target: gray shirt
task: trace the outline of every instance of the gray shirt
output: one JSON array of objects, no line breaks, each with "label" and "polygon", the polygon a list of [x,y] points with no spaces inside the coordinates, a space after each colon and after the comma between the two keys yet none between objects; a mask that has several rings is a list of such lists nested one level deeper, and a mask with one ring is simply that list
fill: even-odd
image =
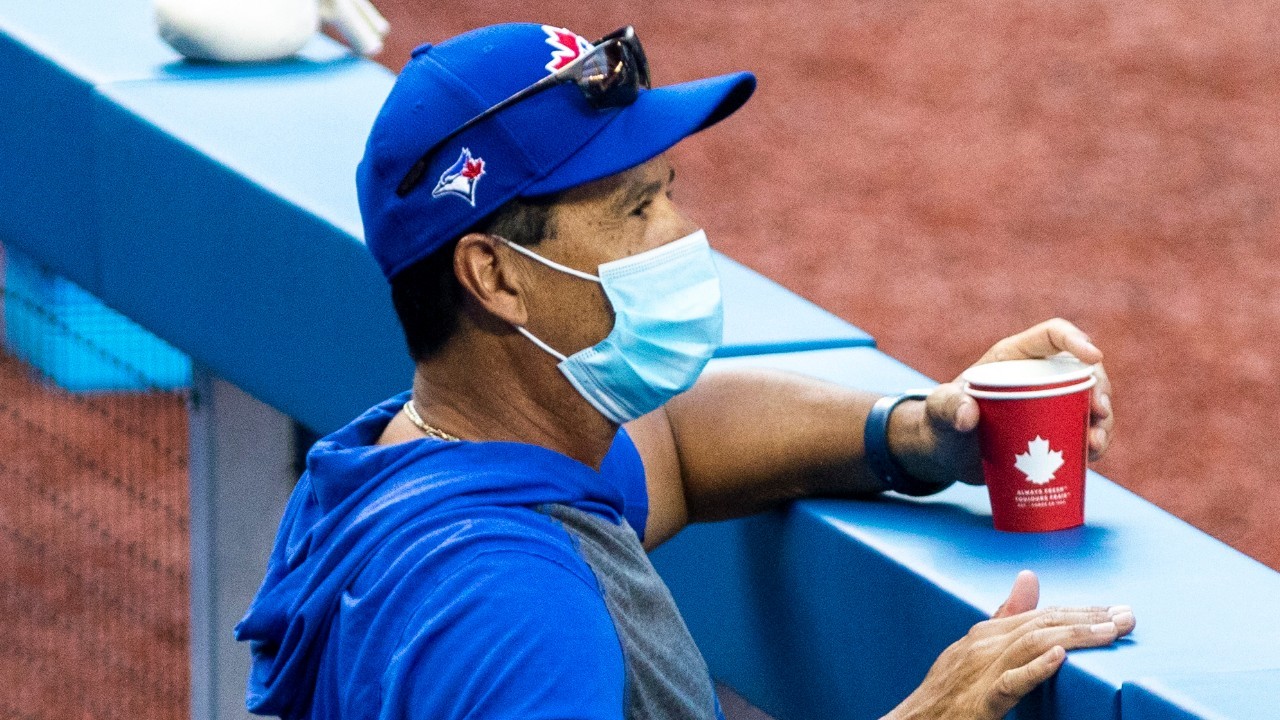
[{"label": "gray shirt", "polygon": [[624,519],[617,525],[602,517],[567,506],[555,504],[539,507],[540,511],[558,520],[574,541],[579,553],[596,577],[620,640],[626,669],[625,704],[627,718],[636,720],[691,719],[723,720],[706,663],[691,636],[668,589],[650,562],[636,533]]}]

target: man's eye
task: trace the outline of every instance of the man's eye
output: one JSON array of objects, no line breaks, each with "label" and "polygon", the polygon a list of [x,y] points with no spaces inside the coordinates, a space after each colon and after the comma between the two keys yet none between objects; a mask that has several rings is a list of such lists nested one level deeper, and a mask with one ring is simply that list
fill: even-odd
[{"label": "man's eye", "polygon": [[646,211],[652,202],[646,201],[633,210],[631,214],[635,216],[643,217]]}]

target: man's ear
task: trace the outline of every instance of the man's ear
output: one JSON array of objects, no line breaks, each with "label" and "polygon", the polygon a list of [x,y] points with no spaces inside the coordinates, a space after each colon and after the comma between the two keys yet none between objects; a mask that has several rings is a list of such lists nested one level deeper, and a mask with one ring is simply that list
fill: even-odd
[{"label": "man's ear", "polygon": [[522,326],[527,322],[528,317],[523,294],[524,286],[519,263],[515,261],[514,253],[504,252],[501,240],[495,236],[479,233],[470,233],[459,239],[454,254],[454,272],[464,292],[471,300],[490,314],[508,324]]}]

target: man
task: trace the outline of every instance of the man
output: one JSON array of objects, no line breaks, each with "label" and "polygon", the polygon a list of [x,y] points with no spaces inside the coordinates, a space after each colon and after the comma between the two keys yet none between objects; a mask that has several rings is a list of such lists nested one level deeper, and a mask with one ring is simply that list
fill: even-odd
[{"label": "man", "polygon": [[[981,483],[974,437],[978,408],[952,384],[940,386],[923,401],[886,399],[797,377],[763,372],[699,375],[721,339],[720,291],[706,238],[671,199],[675,172],[662,153],[677,142],[733,113],[754,91],[755,77],[743,73],[651,90],[641,45],[628,27],[592,44],[561,27],[503,24],[416,50],[375,122],[357,178],[367,243],[388,279],[417,369],[412,391],[385,402],[316,444],[288,508],[262,589],[237,632],[255,652],[247,703],[252,711],[293,717],[396,718],[719,718],[708,670],[646,553],[691,522],[739,516],[802,496],[937,492],[956,480]],[[1124,607],[1037,611],[1036,577],[1024,572],[1003,608],[944,653],[921,685],[893,714],[900,717],[997,718],[1059,667],[1066,649],[1109,644],[1135,626]],[[1102,355],[1078,329],[1052,320],[997,344],[981,361],[1071,353],[1092,364]],[[1091,451],[1105,451],[1112,424],[1105,373],[1094,397]]]}]

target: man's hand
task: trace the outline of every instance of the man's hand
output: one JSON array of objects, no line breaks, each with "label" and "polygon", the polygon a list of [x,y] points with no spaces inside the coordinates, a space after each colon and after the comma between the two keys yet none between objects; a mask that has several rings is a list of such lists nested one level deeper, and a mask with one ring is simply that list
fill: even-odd
[{"label": "man's hand", "polygon": [[[943,481],[954,477],[967,484],[982,485],[983,480],[976,435],[979,413],[977,402],[963,392],[963,381],[958,378],[951,382],[940,385],[931,392],[922,409],[910,414],[905,407],[895,413],[890,436],[890,448],[907,471],[920,479]],[[1111,385],[1102,364],[1103,354],[1081,330],[1066,320],[1052,319],[996,343],[975,365],[1007,360],[1046,358],[1066,351],[1085,363],[1096,364],[1097,383],[1092,390],[1089,441],[1089,459],[1096,462],[1106,451],[1113,436],[1114,419],[1110,403]]]},{"label": "man's hand", "polygon": [[1109,645],[1135,628],[1134,614],[1126,606],[1035,609],[1039,598],[1038,580],[1032,571],[1024,571],[1018,575],[1009,597],[991,619],[977,624],[966,635],[945,650],[931,668],[921,686],[887,717],[892,720],[923,718],[934,720],[997,720],[1009,713],[1020,699],[1055,673],[1064,661],[1066,650]]}]

